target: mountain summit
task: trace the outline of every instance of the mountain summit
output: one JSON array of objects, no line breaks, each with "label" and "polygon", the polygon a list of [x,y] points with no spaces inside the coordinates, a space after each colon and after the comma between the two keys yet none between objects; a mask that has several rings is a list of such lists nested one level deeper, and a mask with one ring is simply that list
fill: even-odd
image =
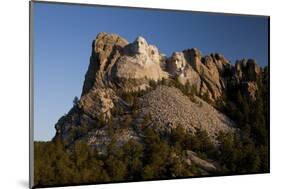
[{"label": "mountain summit", "polygon": [[[75,103],[70,111],[59,119],[55,126],[56,130],[56,135],[53,140],[59,139],[70,148],[78,141],[86,141],[89,146],[100,153],[106,154],[107,146],[114,140],[117,145],[121,146],[132,139],[141,143],[145,140],[144,133],[148,127],[162,136],[170,136],[174,129],[181,128],[183,132],[194,135],[199,131],[203,131],[214,145],[219,145],[218,138],[221,133],[240,133],[235,116],[228,115],[224,110],[236,110],[238,105],[228,100],[246,97],[253,103],[256,99],[256,94],[259,89],[259,82],[263,75],[263,69],[258,66],[254,60],[238,60],[233,66],[223,55],[216,53],[204,56],[195,48],[187,49],[180,52],[174,52],[170,58],[159,52],[157,47],[148,43],[144,37],[138,37],[131,43],[116,34],[100,33],[92,43],[92,52],[80,99]],[[206,170],[218,170],[218,166],[196,156],[195,152],[189,151],[189,157]],[[235,91],[240,91],[237,95]]]}]

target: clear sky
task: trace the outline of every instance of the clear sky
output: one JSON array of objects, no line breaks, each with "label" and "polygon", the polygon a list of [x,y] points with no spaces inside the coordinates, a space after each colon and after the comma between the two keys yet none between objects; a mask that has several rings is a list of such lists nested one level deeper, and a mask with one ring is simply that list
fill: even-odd
[{"label": "clear sky", "polygon": [[263,66],[268,64],[268,21],[266,17],[230,15],[172,11],[152,10],[120,8],[54,4],[44,3],[35,3],[34,10],[34,88],[34,136],[35,140],[50,140],[55,134],[55,130],[54,126],[58,119],[69,111],[72,106],[73,97],[77,96],[80,97],[82,89],[85,74],[88,67],[91,50],[91,43],[99,32],[107,32],[119,34],[130,42],[140,35],[146,38],[149,43],[157,46],[161,52],[169,56],[175,51],[180,51],[189,48],[199,48],[204,55],[214,52],[218,52],[222,54],[229,60],[234,63],[236,59],[249,58],[254,58],[259,64]]}]

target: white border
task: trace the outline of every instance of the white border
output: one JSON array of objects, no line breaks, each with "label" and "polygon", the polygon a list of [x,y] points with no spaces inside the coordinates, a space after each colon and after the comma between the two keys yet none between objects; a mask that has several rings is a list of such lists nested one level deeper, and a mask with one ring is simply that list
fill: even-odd
[{"label": "white border", "polygon": [[[29,6],[27,0],[10,0],[1,2],[0,13],[0,50],[1,54],[0,59],[0,82],[1,90],[0,95],[1,103],[0,110],[1,120],[0,124],[1,126],[0,148],[1,152],[0,159],[0,177],[1,179],[0,188],[28,188],[28,155],[29,101],[29,39],[29,26],[28,22],[29,18]],[[233,176],[177,180],[144,182],[117,184],[97,185],[67,188],[110,188],[114,189],[133,188],[137,189],[150,188],[217,188],[215,189],[224,188],[234,189],[247,187],[256,188],[272,188],[280,186],[280,172],[281,168],[280,163],[281,157],[280,145],[281,125],[279,124],[281,91],[280,82],[281,62],[279,56],[281,28],[280,22],[281,18],[279,2],[275,0],[214,0],[174,0],[170,1],[158,0],[139,0],[135,1],[129,0],[68,0],[68,2],[98,4],[157,8],[219,12],[270,15],[271,18],[271,84],[271,173],[263,175]]]}]

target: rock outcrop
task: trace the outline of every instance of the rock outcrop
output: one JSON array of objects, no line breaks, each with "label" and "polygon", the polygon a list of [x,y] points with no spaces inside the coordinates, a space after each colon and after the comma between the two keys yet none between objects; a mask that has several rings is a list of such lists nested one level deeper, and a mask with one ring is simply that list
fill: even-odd
[{"label": "rock outcrop", "polygon": [[100,33],[93,42],[92,45],[92,54],[90,58],[90,62],[87,73],[86,74],[84,83],[83,87],[82,96],[89,92],[90,89],[94,88],[105,87],[107,86],[109,81],[107,77],[112,67],[115,63],[118,58],[120,57],[121,51],[128,43],[126,40],[119,36],[115,34]]},{"label": "rock outcrop", "polygon": [[119,36],[114,34],[99,33],[93,43],[93,51],[90,60],[90,64],[86,74],[83,89],[82,96],[86,94],[90,89],[97,88],[109,87],[114,89],[119,88],[130,90],[138,90],[147,88],[150,80],[158,81],[168,77],[168,73],[162,70],[161,67],[164,57],[160,54],[155,46],[149,45],[143,37],[138,37],[134,42],[129,44],[126,40]]},{"label": "rock outcrop", "polygon": [[173,54],[171,58],[168,59],[167,64],[167,69],[170,74],[180,82],[184,85],[187,83],[192,86],[196,89],[197,94],[202,96],[205,94],[207,94],[211,100],[216,100],[220,98],[225,87],[223,81],[222,75],[224,74],[224,70],[230,66],[229,62],[221,55],[217,54],[213,55],[213,54],[203,57],[198,49],[191,49],[185,50],[182,52],[177,52]]},{"label": "rock outcrop", "polygon": [[[140,103],[138,113],[139,117],[132,121],[136,126],[142,117],[149,114],[156,130],[160,132],[169,130],[180,125],[187,131],[193,133],[197,129],[204,129],[215,143],[219,132],[235,131],[235,123],[226,116],[218,111],[208,102],[200,98],[206,95],[213,104],[218,100],[231,88],[239,88],[255,100],[255,95],[258,88],[257,82],[262,69],[252,59],[237,61],[235,65],[231,65],[230,62],[218,53],[202,56],[200,50],[193,48],[173,53],[171,57],[165,57],[155,46],[151,45],[142,37],[137,37],[135,41],[131,43],[116,34],[100,33],[93,42],[90,63],[86,74],[82,92],[80,99],[66,115],[60,118],[55,127],[57,132],[55,138],[60,138],[70,146],[77,139],[86,139],[93,148],[103,151],[103,146],[109,143],[109,135],[110,125],[121,125],[127,120],[127,116],[131,114],[131,105],[125,102],[121,94],[131,92],[146,91],[146,94],[138,98]],[[182,84],[194,88],[196,96],[191,99],[190,97],[183,95],[181,91],[170,86],[158,86],[153,91],[150,82],[160,83],[162,79],[176,80]],[[115,128],[114,134],[118,135],[117,143],[121,144],[132,138],[141,141],[141,128],[134,128],[130,126],[127,128]],[[116,109],[121,107],[122,113],[117,116],[113,113]],[[209,165],[209,169],[214,169]]]},{"label": "rock outcrop", "polygon": [[188,63],[183,52],[176,52],[172,54],[172,56],[167,61],[167,69],[171,76],[176,79],[181,83],[184,85],[187,83],[191,86],[195,87],[197,94],[200,94],[203,89],[201,89],[202,85],[201,84],[202,81],[198,72],[195,71],[191,65],[191,64]]},{"label": "rock outcrop", "polygon": [[149,85],[149,80],[158,81],[168,77],[168,73],[162,70],[160,65],[163,59],[163,57],[159,54],[158,49],[154,46],[148,44],[146,40],[142,37],[138,37],[132,44],[127,45],[124,49],[124,54],[116,63],[114,71],[112,75],[116,82],[114,83],[123,89],[129,91],[142,90],[146,89]]}]

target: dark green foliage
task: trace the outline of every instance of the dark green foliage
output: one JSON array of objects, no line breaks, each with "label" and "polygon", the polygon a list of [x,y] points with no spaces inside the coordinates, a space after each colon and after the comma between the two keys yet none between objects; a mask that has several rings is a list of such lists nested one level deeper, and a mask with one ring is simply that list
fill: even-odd
[{"label": "dark green foliage", "polygon": [[61,143],[57,142],[48,142],[44,143],[35,143],[34,148],[34,167],[35,181],[36,185],[44,185],[63,184],[67,183],[72,182],[73,176],[74,165],[69,156],[64,149]]},{"label": "dark green foliage", "polygon": [[134,179],[141,179],[141,172],[143,165],[143,145],[138,142],[134,140],[131,140],[123,146],[123,150],[125,155],[124,160],[126,163],[128,167],[128,173],[127,175],[129,180]]},{"label": "dark green foliage", "polygon": [[[240,87],[231,88],[227,89],[228,93],[223,94],[222,98],[216,102],[214,106],[219,110],[226,114],[234,120],[239,128],[239,132],[234,133],[222,133],[217,137],[219,145],[214,145],[206,132],[199,129],[193,134],[185,131],[181,125],[179,125],[168,133],[161,133],[154,130],[157,126],[152,123],[150,114],[144,115],[139,128],[134,128],[137,127],[134,121],[139,116],[138,111],[140,107],[138,99],[149,91],[154,89],[159,85],[173,86],[181,90],[183,94],[188,96],[195,101],[196,89],[188,84],[184,85],[174,80],[163,80],[159,82],[150,82],[151,90],[118,94],[124,102],[115,105],[112,111],[113,118],[117,118],[121,120],[119,123],[112,119],[105,121],[104,115],[98,116],[94,124],[93,128],[99,128],[108,125],[108,134],[111,139],[111,143],[107,147],[107,153],[101,154],[95,151],[83,141],[82,136],[86,135],[90,128],[82,126],[73,127],[70,131],[71,141],[76,141],[71,146],[65,146],[59,139],[52,142],[35,142],[34,158],[35,166],[34,172],[36,186],[46,186],[72,184],[87,183],[96,183],[114,181],[134,181],[152,179],[161,179],[177,177],[199,176],[202,175],[201,168],[194,164],[188,165],[184,163],[186,150],[190,150],[194,152],[201,158],[207,160],[214,160],[220,169],[216,174],[230,174],[251,173],[268,172],[269,154],[268,142],[269,132],[269,111],[268,107],[269,103],[268,78],[268,69],[264,68],[262,77],[258,81],[258,91],[256,95],[256,100],[252,101],[248,96],[244,94]],[[141,134],[141,141],[131,140],[121,146],[116,142],[115,129],[137,129]],[[203,99],[209,103],[208,95],[203,95]],[[78,102],[78,98],[73,103],[75,107]]]},{"label": "dark green foliage", "polygon": [[269,164],[268,158],[269,154],[268,150],[269,126],[269,97],[268,68],[265,67],[261,76],[256,80],[258,87],[255,97],[255,100],[253,100],[241,90],[241,87],[229,88],[228,93],[224,95],[223,100],[224,103],[220,102],[217,103],[217,108],[221,111],[225,113],[235,121],[240,129],[240,135],[220,137],[222,143],[221,148],[222,153],[220,161],[226,169],[226,172],[239,172],[243,173],[260,172],[269,172],[268,162]]},{"label": "dark green foliage", "polygon": [[[145,172],[143,176],[146,178],[149,178],[149,176],[153,176],[153,178],[165,178],[166,174],[166,166],[167,160],[169,156],[169,147],[168,143],[164,140],[161,140],[160,136],[152,129],[151,128],[147,128],[145,132],[145,137],[144,141],[146,152],[145,158],[144,160],[145,164],[147,164],[145,168],[147,172]],[[146,175],[148,171],[149,175]]]},{"label": "dark green foliage", "polygon": [[179,89],[183,94],[188,96],[192,96],[196,95],[196,91],[195,87],[190,85],[189,82],[185,82],[187,83],[184,85],[179,82],[179,80],[175,79],[177,80],[171,80],[169,84],[171,86],[173,86]]},{"label": "dark green foliage", "polygon": [[176,129],[172,130],[171,137],[171,143],[178,151],[182,151],[188,149],[193,151],[203,158],[216,158],[217,152],[215,147],[211,141],[206,131],[201,130],[197,130],[193,136],[189,133],[184,131],[184,129],[180,126],[179,125]]},{"label": "dark green foliage", "polygon": [[119,181],[124,180],[127,173],[127,165],[123,162],[121,158],[122,158],[122,154],[118,154],[118,152],[116,152],[112,154],[109,154],[105,161],[105,169],[107,173],[109,173],[110,180],[113,181]]},{"label": "dark green foliage", "polygon": [[35,182],[34,180],[36,186],[46,186],[57,185],[74,184],[96,182],[102,182],[110,180],[103,167],[103,162],[96,158],[95,152],[94,154],[85,143],[81,142],[76,143],[72,153],[67,152],[62,143],[58,141],[54,142],[35,142],[34,157],[35,167],[34,171],[35,177]]},{"label": "dark green foliage", "polygon": [[[162,80],[158,82],[156,86],[159,85],[163,85],[171,87],[174,87],[180,90],[184,95],[188,96],[191,101],[195,103],[198,103],[196,99],[195,98],[196,95],[198,95],[196,91],[196,86],[192,85],[187,81],[185,85],[181,84],[178,79],[173,80],[171,79],[162,79]],[[156,85],[154,84],[151,86],[155,86]],[[198,104],[201,105],[203,104]],[[157,87],[153,87],[155,88]],[[210,103],[210,100],[209,101]]]},{"label": "dark green foliage", "polygon": [[78,104],[79,100],[77,96],[75,96],[73,100],[73,106],[76,106]]},{"label": "dark green foliage", "polygon": [[132,105],[134,101],[134,97],[135,99],[134,93],[130,92],[126,92],[128,93],[123,93],[122,95],[124,102],[125,100],[128,104]]},{"label": "dark green foliage", "polygon": [[220,154],[218,158],[224,170],[223,171],[227,173],[251,173],[261,172],[265,171],[260,169],[261,165],[260,157],[254,143],[248,138],[244,138],[240,136],[228,134],[222,134],[219,136],[219,140],[221,144],[219,150]]},{"label": "dark green foliage", "polygon": [[[199,170],[196,166],[184,167],[179,159],[175,159],[171,158],[173,154],[181,157],[182,151],[190,145],[190,140],[195,141],[201,136],[195,137],[184,132],[179,128],[171,131],[173,136],[169,138],[162,136],[151,128],[146,128],[144,131],[143,142],[130,140],[121,147],[116,144],[113,137],[112,142],[108,145],[106,154],[99,154],[92,149],[84,141],[76,141],[73,147],[67,150],[59,140],[45,143],[35,142],[35,186],[44,186],[70,184],[116,181],[136,180],[151,179],[168,178],[176,176],[189,176]],[[197,148],[201,150],[203,145],[200,140],[200,148]],[[174,137],[182,137],[177,141]]]},{"label": "dark green foliage", "polygon": [[129,114],[124,117],[124,121],[122,123],[121,127],[125,129],[128,129],[132,123],[133,119],[131,115]]}]

